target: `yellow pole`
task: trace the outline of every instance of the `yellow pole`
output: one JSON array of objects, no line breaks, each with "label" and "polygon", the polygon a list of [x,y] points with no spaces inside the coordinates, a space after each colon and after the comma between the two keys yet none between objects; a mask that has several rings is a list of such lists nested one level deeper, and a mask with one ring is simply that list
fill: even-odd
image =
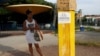
[{"label": "yellow pole", "polygon": [[[59,44],[59,56],[75,56],[75,3],[73,4],[72,5],[71,0],[58,0],[58,5],[57,3],[58,9],[58,30]],[[67,5],[68,8],[64,8],[67,7],[64,5]]]}]

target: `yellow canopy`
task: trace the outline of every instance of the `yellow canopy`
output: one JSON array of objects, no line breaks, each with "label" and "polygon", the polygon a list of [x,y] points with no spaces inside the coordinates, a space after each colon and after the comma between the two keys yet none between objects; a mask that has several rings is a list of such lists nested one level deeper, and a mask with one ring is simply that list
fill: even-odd
[{"label": "yellow canopy", "polygon": [[7,10],[8,9],[12,11],[19,12],[17,13],[25,14],[26,10],[28,10],[28,9],[32,11],[33,15],[41,13],[49,10],[53,8],[52,7],[44,5],[34,4],[20,4],[16,5],[11,5],[7,6]]}]

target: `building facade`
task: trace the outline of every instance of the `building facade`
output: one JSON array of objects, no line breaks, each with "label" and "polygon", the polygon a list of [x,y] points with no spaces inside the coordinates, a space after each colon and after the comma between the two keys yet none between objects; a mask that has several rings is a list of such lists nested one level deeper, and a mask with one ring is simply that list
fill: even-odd
[{"label": "building facade", "polygon": [[92,25],[99,26],[100,26],[100,15],[85,15],[86,19],[87,19],[87,23]]}]

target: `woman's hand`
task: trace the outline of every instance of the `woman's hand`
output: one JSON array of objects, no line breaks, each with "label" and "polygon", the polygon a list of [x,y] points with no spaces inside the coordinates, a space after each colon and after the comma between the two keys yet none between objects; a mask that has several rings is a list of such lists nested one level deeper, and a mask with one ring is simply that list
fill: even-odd
[{"label": "woman's hand", "polygon": [[43,36],[41,36],[42,41],[43,40]]},{"label": "woman's hand", "polygon": [[42,41],[43,39],[43,35],[41,31],[39,31]]}]

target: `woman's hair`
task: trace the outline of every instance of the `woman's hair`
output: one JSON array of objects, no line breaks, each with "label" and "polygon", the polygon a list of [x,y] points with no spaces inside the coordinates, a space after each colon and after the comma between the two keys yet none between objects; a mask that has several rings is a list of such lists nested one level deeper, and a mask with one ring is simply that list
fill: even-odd
[{"label": "woman's hair", "polygon": [[29,10],[29,9],[27,10],[26,11],[26,15],[30,14],[31,13],[33,12]]}]

